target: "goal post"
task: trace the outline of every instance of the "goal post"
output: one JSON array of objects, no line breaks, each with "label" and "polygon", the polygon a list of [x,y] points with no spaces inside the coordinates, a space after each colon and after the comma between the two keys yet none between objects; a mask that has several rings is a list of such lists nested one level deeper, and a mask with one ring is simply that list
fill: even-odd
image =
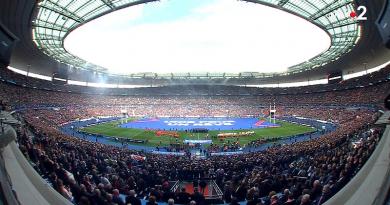
[{"label": "goal post", "polygon": [[272,123],[276,123],[276,114],[275,116],[276,112],[276,107],[275,102],[272,108],[272,106],[270,103],[269,117],[269,121]]}]

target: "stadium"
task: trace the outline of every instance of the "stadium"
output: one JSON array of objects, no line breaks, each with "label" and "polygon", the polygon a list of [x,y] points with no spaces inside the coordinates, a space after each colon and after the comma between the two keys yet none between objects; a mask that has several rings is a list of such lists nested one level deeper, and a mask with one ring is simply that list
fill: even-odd
[{"label": "stadium", "polygon": [[0,0],[0,203],[14,205],[165,205],[180,204],[203,205],[207,204],[258,205],[337,205],[341,204],[370,205],[390,204],[390,28],[390,0],[109,0]]}]

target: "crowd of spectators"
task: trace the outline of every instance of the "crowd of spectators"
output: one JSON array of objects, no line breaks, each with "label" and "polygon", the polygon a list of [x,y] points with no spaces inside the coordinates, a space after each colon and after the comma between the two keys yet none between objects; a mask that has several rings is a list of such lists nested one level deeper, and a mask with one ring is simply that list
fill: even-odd
[{"label": "crowd of spectators", "polygon": [[[100,88],[66,84],[66,82],[57,81],[48,81],[29,77],[19,74],[7,69],[0,69],[0,80],[8,81],[24,87],[36,88],[44,90],[51,90],[65,92],[114,95],[181,95],[228,95],[232,96],[237,95],[262,95],[301,94],[341,90],[350,89],[369,86],[389,80],[390,66],[387,66],[378,71],[359,77],[341,81],[340,83],[320,85],[314,85],[297,87],[283,88],[262,88],[241,86],[211,85],[192,85],[190,86],[184,85],[157,87],[148,87],[131,89],[123,88]],[[148,79],[132,79],[132,84],[144,84],[148,85]],[[117,78],[111,84],[128,84],[130,83],[122,82]]]},{"label": "crowd of spectators", "polygon": [[[390,82],[377,83],[363,87],[336,91],[313,92],[298,94],[237,95],[184,96],[136,96],[94,95],[77,93],[57,92],[41,89],[36,89],[0,82],[0,99],[4,99],[15,108],[30,108],[20,112],[19,116],[27,125],[20,129],[18,141],[20,149],[31,162],[39,173],[48,180],[61,195],[78,205],[89,205],[140,204],[140,199],[146,199],[150,205],[160,202],[187,204],[206,204],[204,194],[198,190],[192,195],[183,187],[172,193],[170,181],[179,180],[200,181],[212,178],[223,191],[223,201],[230,204],[237,204],[241,201],[245,201],[249,204],[277,205],[281,204],[304,205],[313,205],[322,204],[344,186],[360,169],[373,151],[380,138],[383,129],[372,124],[378,116],[373,110],[360,108],[350,105],[374,105],[380,107],[384,98],[390,91]],[[219,115],[238,116],[267,114],[268,106],[275,102],[278,108],[277,115],[293,115],[331,121],[338,125],[335,131],[309,141],[299,142],[288,145],[277,145],[263,151],[230,156],[211,156],[205,159],[195,159],[184,156],[160,155],[145,153],[114,146],[96,143],[63,134],[57,127],[63,123],[73,120],[105,115],[116,115],[126,108],[133,115],[165,116],[200,116],[204,115],[215,116]],[[49,109],[33,109],[42,105],[54,107]],[[126,195],[125,199],[120,198],[121,193]],[[172,110],[179,114],[172,115]]]},{"label": "crowd of spectators", "polygon": [[[79,110],[80,106],[84,107],[89,106],[91,111],[96,106],[96,113],[98,116],[102,107],[105,110],[113,110],[119,114],[124,109],[128,111],[129,115],[166,116],[178,117],[183,116],[244,116],[256,114],[257,115],[267,114],[270,104],[276,103],[279,111],[279,107],[285,105],[334,105],[338,106],[353,105],[376,105],[383,108],[383,100],[390,91],[390,83],[370,87],[344,91],[296,95],[264,96],[170,96],[111,96],[89,95],[55,92],[23,88],[16,86],[3,83],[0,83],[0,99],[6,99],[12,106],[17,108],[43,106],[64,106]],[[174,110],[178,112],[170,112]]]},{"label": "crowd of spectators", "polygon": [[[194,109],[202,113],[208,114],[210,110],[221,109],[217,114],[226,115],[234,115],[228,112],[236,109],[229,109],[230,105],[238,105],[243,108],[248,107],[246,113],[252,113],[256,106],[267,106],[274,103],[279,105],[372,105],[383,106],[383,100],[390,92],[390,83],[388,77],[390,66],[377,72],[365,76],[344,81],[338,84],[308,86],[293,88],[256,88],[233,86],[214,86],[206,89],[201,86],[182,86],[178,87],[172,86],[153,88],[123,89],[119,92],[114,89],[108,89],[108,94],[104,95],[94,94],[84,94],[64,89],[57,88],[53,85],[44,87],[40,86],[38,82],[43,84],[49,82],[30,78],[17,74],[5,69],[0,69],[0,76],[3,76],[4,81],[0,82],[0,99],[6,99],[15,107],[46,105],[69,105],[80,106],[91,105],[104,106],[111,105],[132,107],[146,106],[140,109],[149,109],[159,115],[158,110],[153,106],[178,105],[175,109],[185,106],[184,110]],[[85,90],[89,90],[82,86],[75,86]],[[31,81],[35,83],[31,85],[27,83]],[[214,90],[222,90],[223,94]],[[14,83],[9,83],[11,78]],[[126,90],[126,94],[121,92]],[[205,109],[205,105],[209,106]]]},{"label": "crowd of spectators", "polygon": [[[65,123],[79,119],[86,119],[103,116],[116,116],[120,117],[123,116],[121,112],[122,106],[68,106],[66,107],[44,109],[28,109],[24,112],[32,116],[41,117],[41,120],[46,120],[53,125],[61,125]],[[244,117],[248,115],[253,116],[259,116],[266,115],[269,108],[261,108],[253,107],[249,109],[237,105],[233,106],[225,107],[222,109],[215,108],[215,111],[211,108],[193,109],[188,110],[184,108],[180,109],[180,105],[168,106],[154,106],[157,111],[153,110],[153,106],[149,106],[149,109],[142,105],[127,111],[131,115],[132,111],[134,111],[135,116],[165,116],[182,117],[199,115],[198,111],[208,111],[205,116],[218,116],[221,112],[232,114],[236,116]],[[278,106],[276,117],[281,118],[284,116],[292,116],[303,117],[337,123],[343,123],[352,120],[356,113],[372,112],[372,109],[360,108],[330,107],[304,106],[291,107],[283,106]],[[172,109],[177,112],[172,113]],[[229,109],[227,111],[223,109]],[[183,111],[182,113],[178,111]]]},{"label": "crowd of spectators", "polygon": [[[36,169],[51,182],[62,195],[78,204],[119,204],[126,203],[117,198],[118,193],[136,197],[131,199],[149,199],[158,202],[166,201],[170,199],[185,203],[195,199],[188,194],[187,201],[180,198],[184,191],[172,193],[168,181],[181,180],[196,180],[208,178],[215,179],[218,185],[222,188],[225,202],[235,204],[239,201],[247,200],[248,204],[300,204],[304,200],[308,204],[321,204],[340,189],[361,167],[375,147],[381,132],[381,128],[372,128],[372,123],[375,118],[374,112],[364,109],[344,110],[340,109],[330,110],[326,108],[311,108],[297,107],[295,115],[306,115],[310,117],[316,113],[318,117],[337,122],[340,126],[336,131],[310,141],[272,147],[266,151],[227,157],[223,156],[212,156],[206,159],[196,160],[181,156],[166,156],[144,153],[91,142],[85,140],[64,135],[55,126],[59,124],[80,117],[90,117],[89,113],[77,114],[77,110],[31,110],[23,112],[23,116],[29,126],[36,133],[34,138],[26,132],[21,134],[20,143],[20,148],[35,165]],[[147,160],[135,160],[132,155],[144,156]],[[362,140],[360,147],[354,147],[351,142]],[[293,108],[284,108],[283,111],[292,114]],[[196,202],[203,204],[202,200]]]}]

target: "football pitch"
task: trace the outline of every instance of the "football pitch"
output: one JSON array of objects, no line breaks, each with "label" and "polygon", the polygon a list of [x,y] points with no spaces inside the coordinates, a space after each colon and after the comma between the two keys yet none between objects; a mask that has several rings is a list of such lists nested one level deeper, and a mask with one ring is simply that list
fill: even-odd
[{"label": "football pitch", "polygon": [[[315,131],[315,128],[281,121],[276,121],[278,127],[268,127],[249,129],[240,129],[236,130],[232,129],[222,130],[209,130],[208,133],[191,133],[186,130],[170,130],[178,135],[175,137],[165,135],[157,136],[156,130],[133,128],[129,128],[125,126],[128,123],[137,121],[138,119],[131,118],[133,119],[127,119],[127,123],[121,120],[104,123],[81,128],[81,131],[88,133],[120,138],[126,138],[136,140],[143,140],[148,141],[143,145],[150,146],[163,146],[171,144],[183,143],[184,139],[191,140],[196,140],[211,139],[214,144],[221,144],[238,141],[242,145],[247,144],[252,141],[260,139],[277,138],[301,134]],[[217,135],[223,133],[238,133],[246,132],[249,131],[253,131],[253,134],[246,136],[218,138]]]}]

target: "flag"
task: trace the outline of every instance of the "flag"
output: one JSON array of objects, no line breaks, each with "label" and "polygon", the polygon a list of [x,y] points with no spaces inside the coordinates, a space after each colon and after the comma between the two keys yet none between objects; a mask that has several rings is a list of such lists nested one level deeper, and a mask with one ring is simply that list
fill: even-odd
[{"label": "flag", "polygon": [[138,155],[133,155],[132,153],[131,158],[132,159],[138,161],[142,161],[146,160],[146,157]]}]

